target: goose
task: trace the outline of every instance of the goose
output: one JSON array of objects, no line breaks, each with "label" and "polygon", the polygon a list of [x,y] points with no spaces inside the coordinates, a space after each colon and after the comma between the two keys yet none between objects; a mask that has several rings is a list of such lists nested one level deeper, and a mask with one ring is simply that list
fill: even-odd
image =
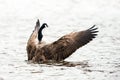
[{"label": "goose", "polygon": [[54,61],[58,62],[63,61],[68,57],[73,54],[76,50],[85,45],[94,39],[97,35],[98,30],[96,29],[99,29],[94,26],[96,25],[94,25],[90,28],[86,30],[75,32],[70,33],[63,36],[57,40],[49,44],[44,43],[42,40],[43,36],[42,31],[44,28],[48,27],[47,23],[43,23],[41,27],[40,26],[39,18],[36,23],[35,29],[33,31],[27,43],[27,49],[26,47],[27,51],[28,61],[31,60],[33,62],[39,63],[41,62]]}]

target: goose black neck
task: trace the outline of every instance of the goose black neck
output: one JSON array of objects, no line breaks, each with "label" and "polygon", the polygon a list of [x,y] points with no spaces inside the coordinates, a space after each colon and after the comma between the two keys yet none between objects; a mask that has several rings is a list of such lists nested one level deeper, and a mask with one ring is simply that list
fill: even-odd
[{"label": "goose black neck", "polygon": [[39,29],[38,36],[38,40],[41,41],[43,36],[42,33],[42,29]]},{"label": "goose black neck", "polygon": [[43,37],[42,32],[43,29],[45,28],[46,24],[43,24],[39,30],[38,33],[38,40],[41,41]]}]

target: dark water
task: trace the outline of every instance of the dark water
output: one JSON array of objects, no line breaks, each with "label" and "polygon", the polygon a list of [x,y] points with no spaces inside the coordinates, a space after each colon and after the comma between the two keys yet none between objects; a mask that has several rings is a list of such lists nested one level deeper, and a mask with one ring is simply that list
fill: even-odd
[{"label": "dark water", "polygon": [[[30,0],[0,0],[0,55],[0,80],[27,80],[25,79],[34,80],[69,80],[119,80],[120,78],[120,0],[56,0]],[[53,65],[49,64],[34,64],[26,62],[27,58],[26,51],[26,44],[29,37],[35,25],[35,23],[38,18],[40,19],[42,25],[43,21],[44,22],[48,23],[49,27],[49,28],[45,29],[44,32],[44,39],[46,42],[50,42],[54,41],[65,34],[75,31],[83,30],[88,28],[95,24],[96,24],[99,29],[99,33],[96,39],[95,39],[91,42],[85,46],[76,51],[73,55],[66,59],[67,63],[59,63],[61,64],[54,63]]]}]

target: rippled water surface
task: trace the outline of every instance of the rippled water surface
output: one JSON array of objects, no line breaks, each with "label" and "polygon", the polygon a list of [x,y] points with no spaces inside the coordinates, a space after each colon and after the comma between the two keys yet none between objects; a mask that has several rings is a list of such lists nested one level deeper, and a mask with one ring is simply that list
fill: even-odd
[{"label": "rippled water surface", "polygon": [[[28,79],[29,80],[120,80],[120,0],[0,0],[0,80],[24,80]],[[56,40],[60,37],[66,34],[71,32],[83,30],[88,28],[95,24],[96,24],[99,29],[98,37],[85,46],[76,51],[73,55],[66,59],[67,60],[64,60],[68,62],[56,64],[58,63],[50,64],[33,64],[26,61],[27,60],[26,49],[26,44],[29,37],[33,29],[34,29],[35,23],[38,18],[40,19],[41,23],[45,22],[50,26],[44,30],[44,40],[49,43]]]}]

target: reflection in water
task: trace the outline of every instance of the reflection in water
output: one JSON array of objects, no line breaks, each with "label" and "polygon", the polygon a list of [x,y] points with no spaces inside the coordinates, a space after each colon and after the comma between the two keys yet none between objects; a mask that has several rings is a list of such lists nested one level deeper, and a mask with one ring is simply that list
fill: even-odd
[{"label": "reflection in water", "polygon": [[[91,67],[87,64],[89,63],[85,61],[81,62],[75,62],[63,61],[59,62],[51,61],[46,61],[48,62],[40,63],[39,64],[49,65],[47,66],[51,65],[52,66],[59,66],[72,67],[79,66],[83,68],[87,67]],[[25,61],[29,64],[37,64],[39,63],[34,63],[30,61],[26,61],[28,60]]]}]

